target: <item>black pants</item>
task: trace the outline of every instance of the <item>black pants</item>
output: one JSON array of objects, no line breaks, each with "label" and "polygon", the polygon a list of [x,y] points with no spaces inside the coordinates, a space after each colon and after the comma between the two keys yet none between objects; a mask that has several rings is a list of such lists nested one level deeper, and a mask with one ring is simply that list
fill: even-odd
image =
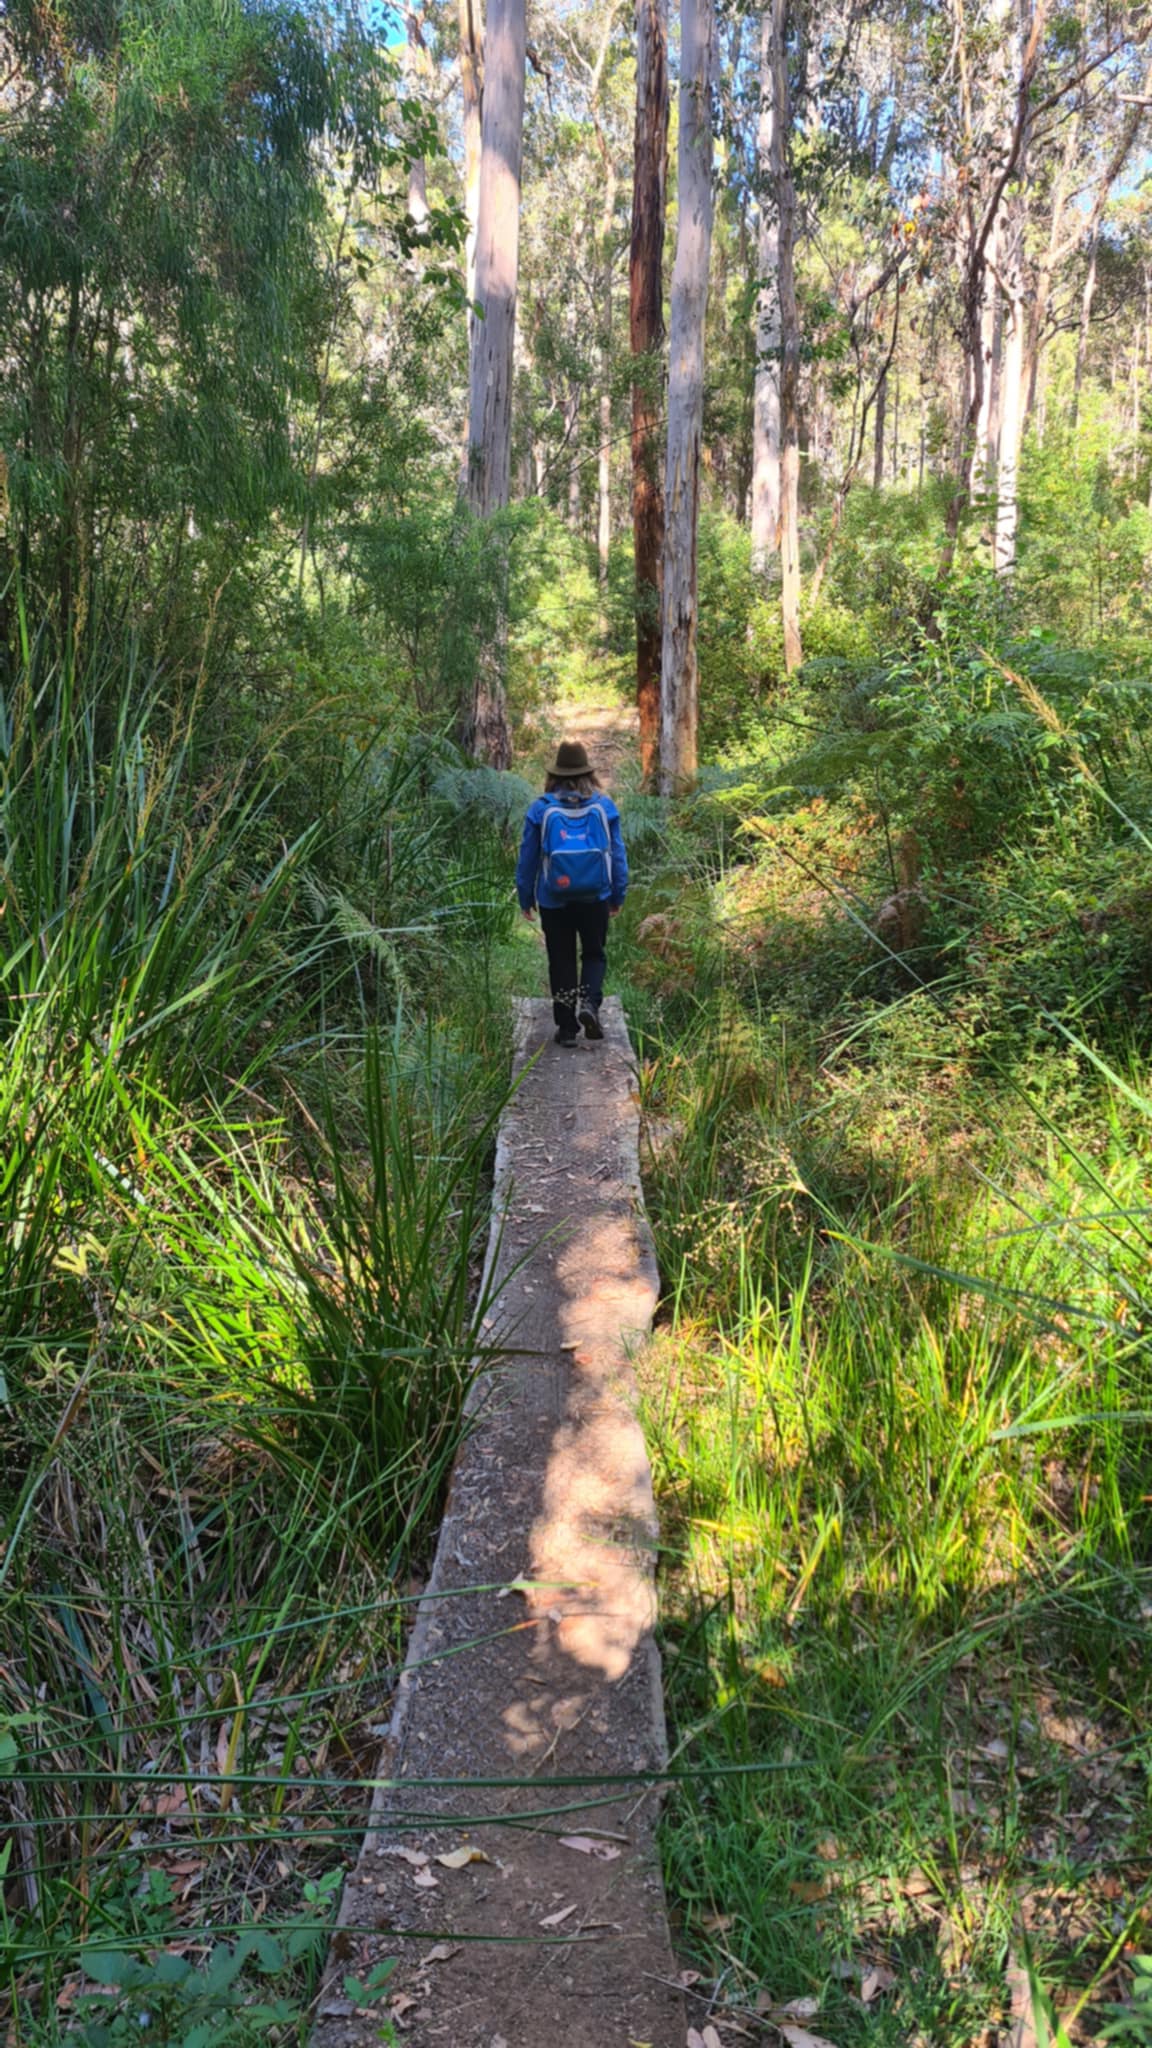
[{"label": "black pants", "polygon": [[[608,901],[593,901],[552,909],[541,907],[540,917],[547,950],[554,1019],[560,1030],[577,1031],[577,1010],[586,1007],[596,1011],[600,1008],[606,969],[605,945],[609,918]],[[578,942],[581,956],[578,969],[577,958]]]}]

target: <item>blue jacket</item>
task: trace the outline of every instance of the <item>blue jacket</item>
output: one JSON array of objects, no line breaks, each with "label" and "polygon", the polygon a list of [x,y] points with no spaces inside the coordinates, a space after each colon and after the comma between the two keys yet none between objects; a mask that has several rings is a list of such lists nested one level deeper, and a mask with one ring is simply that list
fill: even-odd
[{"label": "blue jacket", "polygon": [[[528,912],[537,904],[542,908],[563,908],[564,896],[548,887],[540,871],[541,849],[541,824],[547,810],[558,803],[586,801],[566,792],[559,792],[534,799],[526,815],[516,874],[516,888],[521,909]],[[628,886],[629,870],[618,811],[609,796],[598,792],[595,800],[602,806],[609,824],[611,856],[611,887],[602,891],[600,900],[607,900],[614,909],[623,903]]]}]

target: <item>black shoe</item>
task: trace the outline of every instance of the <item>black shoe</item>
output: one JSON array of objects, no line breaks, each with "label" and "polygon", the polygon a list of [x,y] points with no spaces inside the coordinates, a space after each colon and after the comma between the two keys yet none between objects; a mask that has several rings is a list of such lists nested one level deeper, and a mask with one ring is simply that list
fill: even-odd
[{"label": "black shoe", "polygon": [[578,1020],[583,1029],[586,1039],[593,1041],[601,1041],[604,1037],[604,1031],[596,1011],[588,1006],[580,1011]]},{"label": "black shoe", "polygon": [[578,1031],[569,1031],[562,1028],[556,1031],[554,1035],[554,1043],[569,1049],[577,1044],[579,1035]]}]

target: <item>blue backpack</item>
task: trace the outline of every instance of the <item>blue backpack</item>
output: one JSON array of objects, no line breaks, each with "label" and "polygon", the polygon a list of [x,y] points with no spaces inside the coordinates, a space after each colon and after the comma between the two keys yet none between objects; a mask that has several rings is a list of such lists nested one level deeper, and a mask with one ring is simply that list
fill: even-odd
[{"label": "blue backpack", "polygon": [[603,805],[595,800],[578,804],[550,804],[541,825],[541,868],[546,883],[567,901],[598,900],[610,892],[612,875],[610,830]]}]

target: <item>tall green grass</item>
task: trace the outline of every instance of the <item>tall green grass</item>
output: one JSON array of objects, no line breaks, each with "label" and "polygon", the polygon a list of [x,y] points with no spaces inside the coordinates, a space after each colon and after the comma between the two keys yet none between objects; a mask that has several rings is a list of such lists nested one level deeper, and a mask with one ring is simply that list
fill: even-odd
[{"label": "tall green grass", "polygon": [[[1138,949],[1106,962],[1107,1003],[1072,964],[1084,927],[1043,932],[1044,951],[1016,944],[1009,974],[998,949],[999,879],[1045,853],[1023,832],[963,882],[979,938],[966,962],[945,947],[898,959],[873,941],[868,926],[891,881],[865,868],[856,795],[836,814],[808,788],[779,791],[780,833],[737,864],[711,831],[709,803],[670,822],[678,857],[657,847],[641,861],[626,962],[642,1032],[647,1191],[666,1287],[664,1323],[641,1369],[664,1536],[665,1669],[675,1752],[705,1773],[674,1792],[663,1829],[668,1884],[709,1997],[735,2021],[802,2025],[837,2044],[972,2043],[1005,2036],[1023,1984],[1055,2040],[1091,2041],[1110,2015],[1120,2042],[1145,2038],[1125,2003],[1133,1955],[1152,1946],[1152,1836],[1145,1799],[1152,1684],[1147,1615],[1152,1604],[1152,1303],[1148,1259],[1152,1124]],[[1131,867],[1140,826],[1096,807],[1090,780],[1062,855],[1064,879],[1093,855]],[[942,860],[925,886],[930,916],[955,885]],[[739,803],[724,798],[737,853]],[[1040,923],[1043,870],[1030,877]],[[1029,974],[1041,992],[1021,1009]]]},{"label": "tall green grass", "polygon": [[[428,795],[439,757],[351,749],[325,812],[305,817],[286,791],[284,736],[260,759],[228,759],[217,738],[167,714],[161,678],[141,673],[129,643],[100,647],[87,667],[59,663],[43,639],[0,704],[0,1812],[6,1830],[0,1918],[0,1996],[16,2039],[56,2039],[107,1954],[228,1941],[239,1926],[290,1926],[285,1942],[215,1963],[219,1996],[190,1979],[206,2041],[247,2039],[235,1973],[276,1969],[279,2023],[299,2031],[340,1872],[363,1824],[364,1792],[402,1645],[412,1575],[426,1553],[490,1304],[479,1282],[493,1121],[501,1101],[504,1046],[471,1004],[476,965],[500,941],[507,856],[500,835],[478,823],[450,843]],[[110,1963],[101,1981],[136,2012],[159,1988],[127,1991]]]}]

